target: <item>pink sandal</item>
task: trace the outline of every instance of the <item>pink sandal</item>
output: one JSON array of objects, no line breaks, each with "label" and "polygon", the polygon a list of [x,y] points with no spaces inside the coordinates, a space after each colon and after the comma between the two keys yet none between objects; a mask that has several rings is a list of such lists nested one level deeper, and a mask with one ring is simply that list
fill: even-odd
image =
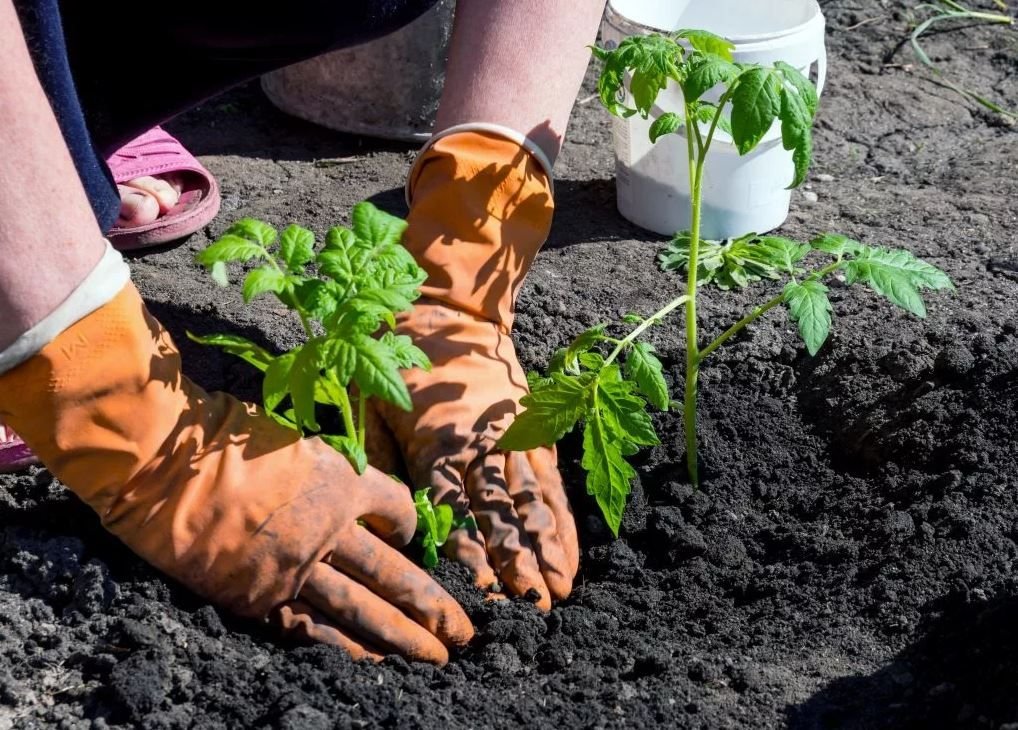
[{"label": "pink sandal", "polygon": [[38,464],[38,459],[17,435],[4,425],[0,423],[0,473],[20,471],[31,465]]},{"label": "pink sandal", "polygon": [[138,177],[174,173],[185,173],[185,186],[175,207],[151,223],[135,227],[115,227],[107,234],[114,247],[120,250],[130,250],[159,245],[185,237],[209,224],[219,211],[221,199],[217,181],[180,142],[157,125],[115,152],[106,160],[115,180],[120,185]]}]

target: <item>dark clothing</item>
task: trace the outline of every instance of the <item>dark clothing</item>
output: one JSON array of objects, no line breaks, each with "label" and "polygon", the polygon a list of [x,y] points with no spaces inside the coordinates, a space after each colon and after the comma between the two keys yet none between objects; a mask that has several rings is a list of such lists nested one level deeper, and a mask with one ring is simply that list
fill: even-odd
[{"label": "dark clothing", "polygon": [[283,4],[212,0],[202,3],[180,3],[170,6],[129,4],[115,0],[13,0],[39,77],[48,97],[102,230],[108,232],[117,218],[121,198],[103,159],[134,137],[226,89],[267,72],[332,50],[364,43],[402,27],[430,8],[437,0],[289,0]]}]

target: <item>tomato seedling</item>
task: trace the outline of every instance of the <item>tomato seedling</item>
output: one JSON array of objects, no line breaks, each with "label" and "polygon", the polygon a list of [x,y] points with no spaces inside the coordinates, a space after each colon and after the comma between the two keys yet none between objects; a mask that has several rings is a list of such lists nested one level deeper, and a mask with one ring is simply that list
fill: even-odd
[{"label": "tomato seedling", "polygon": [[[716,349],[773,308],[785,303],[812,356],[829,337],[832,309],[823,280],[839,271],[847,284],[861,283],[920,318],[926,315],[921,291],[954,288],[945,273],[905,251],[867,246],[839,234],[823,234],[806,245],[783,237],[751,234],[723,243],[699,240],[704,164],[718,128],[730,134],[740,154],[751,152],[778,120],[784,147],[792,153],[794,172],[790,188],[804,181],[812,156],[811,128],[818,102],[814,87],[797,69],[780,62],[771,67],[733,63],[730,42],[709,33],[687,29],[670,36],[653,35],[627,38],[614,50],[593,49],[604,64],[599,81],[599,95],[607,110],[623,117],[638,113],[649,118],[658,94],[672,81],[684,92],[683,113],[661,113],[650,125],[652,142],[667,134],[682,134],[686,137],[691,198],[691,230],[678,234],[661,259],[665,268],[686,270],[686,290],[650,316],[626,315],[623,323],[635,326],[621,339],[611,336],[605,323],[589,329],[552,357],[546,376],[528,376],[532,392],[521,400],[524,409],[498,442],[507,450],[526,450],[553,443],[583,422],[583,458],[587,490],[596,499],[612,532],[617,535],[631,482],[636,473],[627,459],[643,447],[660,443],[647,408],[683,410],[688,476],[695,487],[699,481],[697,455],[697,385],[700,366]],[[700,347],[696,304],[700,285],[711,281],[723,289],[744,286],[757,279],[788,279],[781,292],[752,310],[704,347]],[[671,400],[660,362],[651,345],[638,339],[673,311],[685,306],[685,385],[682,403]],[[827,256],[826,264],[804,265],[810,253]],[[723,89],[715,103],[702,96],[716,87]],[[624,82],[627,76],[634,107],[627,107]]]},{"label": "tomato seedling", "polygon": [[453,508],[447,504],[433,504],[429,496],[430,489],[422,489],[414,492],[414,503],[417,514],[417,533],[423,549],[423,565],[430,570],[438,565],[438,549],[444,545],[452,531],[461,527],[472,528],[476,525],[472,517],[455,517]]},{"label": "tomato seedling", "polygon": [[[328,230],[323,247],[318,252],[313,232],[292,224],[279,233],[265,222],[244,218],[195,257],[221,286],[229,285],[227,263],[261,262],[244,276],[242,291],[245,304],[261,294],[271,294],[299,316],[306,338],[304,343],[276,357],[250,340],[230,334],[187,335],[200,344],[217,346],[263,371],[262,393],[264,409],[275,420],[304,434],[317,433],[323,440],[348,458],[360,474],[367,468],[365,419],[367,399],[375,396],[410,411],[411,398],[399,370],[414,367],[431,368],[427,357],[407,336],[394,333],[395,314],[411,309],[426,275],[400,243],[407,223],[363,201],[353,208],[350,228],[338,226]],[[334,407],[341,413],[343,434],[322,433],[316,417],[316,403]],[[313,262],[317,275],[307,270]]]}]

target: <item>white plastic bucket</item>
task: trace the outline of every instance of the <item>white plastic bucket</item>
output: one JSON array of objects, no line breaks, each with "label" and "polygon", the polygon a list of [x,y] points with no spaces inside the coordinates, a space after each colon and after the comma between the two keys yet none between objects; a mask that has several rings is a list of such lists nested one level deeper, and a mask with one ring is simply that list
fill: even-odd
[{"label": "white plastic bucket", "polygon": [[[610,0],[602,30],[602,42],[609,48],[631,35],[670,32],[685,28],[702,29],[721,35],[736,45],[732,53],[736,62],[770,65],[783,60],[809,76],[814,71],[818,92],[822,91],[826,76],[825,19],[816,0]],[[704,169],[701,224],[701,236],[717,240],[735,237],[751,232],[764,233],[780,226],[788,216],[794,170],[791,153],[782,148],[779,123],[775,123],[756,149],[741,157],[729,137],[719,130],[710,149]],[[645,120],[638,116],[614,119],[617,195],[619,212],[636,225],[667,236],[690,227],[690,199],[686,140],[683,134],[662,136],[655,145],[650,142],[649,129],[655,115],[671,110],[682,114],[683,102],[680,88],[672,82],[659,96],[651,119]],[[717,91],[704,97],[717,99]]]}]

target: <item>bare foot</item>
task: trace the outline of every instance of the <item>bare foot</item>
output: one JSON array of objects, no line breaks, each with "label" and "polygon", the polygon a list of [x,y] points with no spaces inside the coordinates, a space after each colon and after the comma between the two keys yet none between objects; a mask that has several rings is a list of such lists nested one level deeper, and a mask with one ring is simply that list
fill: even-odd
[{"label": "bare foot", "polygon": [[183,186],[183,176],[173,173],[157,176],[146,176],[133,179],[124,184],[118,184],[121,200],[121,207],[117,226],[127,228],[134,227],[151,223],[177,205]]}]

